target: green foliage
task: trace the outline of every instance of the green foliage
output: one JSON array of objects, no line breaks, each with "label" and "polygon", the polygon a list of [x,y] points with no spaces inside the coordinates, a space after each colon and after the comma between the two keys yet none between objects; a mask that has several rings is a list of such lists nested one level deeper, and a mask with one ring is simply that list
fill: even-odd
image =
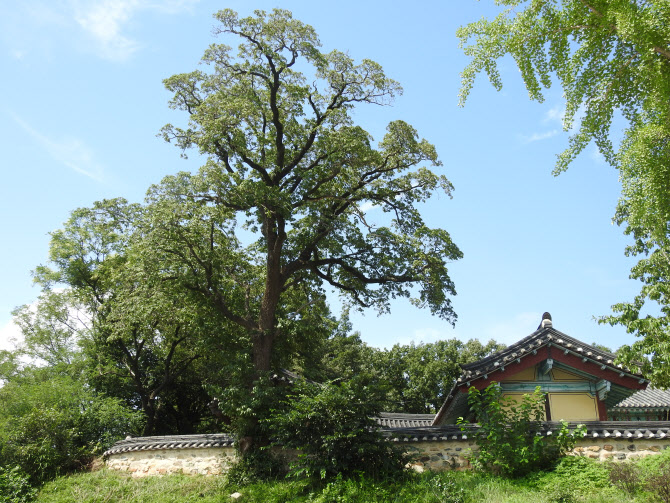
[{"label": "green foliage", "polygon": [[611,482],[616,486],[620,488],[630,495],[634,495],[640,488],[641,482],[640,472],[637,466],[629,461],[624,462],[612,463],[609,467],[609,474]]},{"label": "green foliage", "polygon": [[402,472],[406,463],[406,458],[381,436],[373,417],[380,412],[374,390],[367,386],[358,386],[356,381],[338,384],[327,384],[320,386],[304,383],[292,388],[283,409],[275,410],[267,422],[276,445],[298,450],[297,460],[291,464],[291,474],[295,476],[306,476],[313,479],[331,479],[337,476],[349,477],[361,473],[376,477]]},{"label": "green foliage", "polygon": [[[497,383],[493,383],[481,392],[472,386],[469,391],[468,402],[480,426],[474,437],[479,449],[473,460],[473,465],[481,469],[506,476],[517,477],[549,466],[574,447],[577,438],[583,436],[585,428],[579,428],[573,431],[569,430],[567,422],[562,421],[559,432],[549,437],[541,434],[541,426],[545,413],[545,395],[538,386],[534,393],[524,395],[520,403],[510,397],[503,397],[501,388]],[[459,418],[463,431],[470,431],[466,423]]]},{"label": "green foliage", "polygon": [[375,364],[379,377],[379,383],[385,386],[387,393],[383,410],[391,412],[420,413],[435,413],[441,407],[454,382],[460,375],[462,370],[460,365],[481,359],[504,348],[505,347],[491,340],[485,345],[475,338],[464,342],[454,338],[430,343],[402,345],[394,345],[390,350],[378,352]]},{"label": "green foliage", "polygon": [[13,310],[14,321],[22,331],[23,339],[18,353],[39,361],[51,366],[72,364],[77,356],[77,339],[89,329],[89,317],[85,314],[85,309],[71,291],[57,292],[47,290],[42,293],[37,301],[37,307],[25,305]]},{"label": "green foliage", "polygon": [[20,377],[16,377],[0,388],[0,402],[4,405],[0,410],[0,466],[7,467],[17,466],[30,477],[31,483],[37,484],[85,466],[97,455],[101,454],[115,442],[129,434],[136,434],[141,425],[141,416],[122,405],[117,399],[98,396],[79,381],[67,375],[54,374],[52,369],[26,369]]},{"label": "green foliage", "polygon": [[[76,208],[62,228],[52,233],[49,267],[40,265],[35,272],[35,279],[44,289],[35,308],[26,305],[15,311],[15,319],[21,328],[25,339],[20,352],[48,365],[75,365],[84,376],[87,384],[99,392],[122,399],[131,407],[142,410],[146,418],[143,434],[190,433],[212,427],[201,420],[210,414],[206,404],[212,399],[203,389],[211,380],[207,367],[223,367],[223,361],[235,364],[238,353],[233,343],[224,347],[216,344],[211,334],[222,333],[227,330],[214,310],[194,302],[193,295],[160,278],[156,272],[160,262],[146,248],[151,245],[142,238],[148,216],[145,207],[117,199],[96,202],[91,208]],[[55,283],[68,286],[64,291],[50,290]]]},{"label": "green foliage", "polygon": [[262,481],[279,480],[286,475],[287,470],[285,461],[271,452],[257,448],[252,448],[239,457],[236,462],[232,464],[226,473],[226,478],[230,484],[238,486],[245,486]]},{"label": "green foliage", "polygon": [[[254,369],[268,372],[278,347],[291,342],[289,327],[310,314],[308,307],[323,298],[323,284],[338,289],[359,308],[372,307],[387,312],[391,298],[415,296],[412,302],[451,322],[455,317],[449,297],[455,293],[446,263],[462,256],[446,231],[427,228],[416,207],[436,190],[450,193],[452,184],[426,167],[441,165],[434,148],[404,121],[391,122],[376,149],[368,132],[354,124],[350,111],[360,104],[388,104],[402,89],[386,75],[378,64],[366,59],[358,63],[342,51],[321,52],[319,38],[312,27],[294,19],[289,11],[278,9],[243,18],[227,8],[214,15],[219,23],[215,31],[240,42],[238,53],[225,44],[213,44],[203,55],[204,68],[165,79],[166,88],[175,95],[169,105],[188,114],[188,127],[165,125],[162,136],[183,150],[194,148],[209,158],[198,174],[179,173],[151,189],[148,200],[168,217],[160,220],[153,235],[167,260],[161,264],[167,277],[177,278],[250,336]],[[238,221],[258,239],[246,248],[238,238]],[[380,222],[373,222],[361,209],[367,202],[382,209]],[[213,245],[206,247],[190,238],[201,226]]]},{"label": "green foliage", "polygon": [[7,468],[0,466],[0,499],[6,503],[27,503],[33,500],[36,491],[31,485],[28,476],[21,472],[20,467]]},{"label": "green foliage", "polygon": [[667,449],[658,455],[651,456],[637,460],[633,463],[634,469],[638,471],[638,478],[639,484],[634,488],[638,491],[643,490],[652,497],[654,501],[666,502],[670,502],[670,450]]},{"label": "green foliage", "polygon": [[[467,99],[477,74],[485,72],[497,90],[503,86],[496,62],[508,53],[516,61],[531,99],[543,100],[542,90],[550,87],[553,77],[561,84],[566,101],[564,127],[567,131],[580,116],[577,132],[570,137],[568,148],[558,156],[555,173],[563,172],[573,159],[593,140],[609,163],[618,168],[623,191],[613,219],[634,239],[625,254],[642,256],[630,275],[642,283],[641,291],[632,301],[614,304],[612,315],[601,317],[600,323],[623,325],[641,339],[618,352],[618,361],[632,368],[643,362],[641,371],[660,387],[670,387],[670,297],[669,282],[670,224],[670,114],[670,9],[667,0],[632,1],[590,0],[498,0],[497,4],[507,8],[494,19],[474,22],[458,30],[465,53],[472,59],[462,74],[461,104]],[[629,123],[617,152],[610,138],[610,127],[617,112]]]},{"label": "green foliage", "polygon": [[465,489],[457,483],[454,477],[444,476],[442,477],[436,477],[431,480],[431,485],[435,495],[441,503],[465,503],[467,495]]},{"label": "green foliage", "polygon": [[670,503],[670,462],[666,462],[662,464],[659,470],[649,475],[646,480],[645,488],[654,496],[656,500],[665,503]]},{"label": "green foliage", "polygon": [[542,492],[550,496],[550,501],[581,501],[590,495],[599,494],[605,501],[616,499],[621,493],[613,488],[609,478],[609,472],[605,464],[585,457],[567,456],[560,459],[552,470],[531,473],[518,481],[522,485]]},{"label": "green foliage", "polygon": [[637,136],[650,121],[667,117],[670,80],[670,52],[668,48],[668,28],[670,21],[670,10],[664,0],[654,0],[646,2],[595,0],[590,1],[572,0],[557,2],[550,0],[498,0],[497,4],[506,7],[494,20],[481,20],[460,28],[457,33],[466,54],[472,59],[462,73],[461,104],[467,98],[478,73],[485,72],[496,89],[501,89],[502,84],[496,61],[509,53],[517,63],[531,99],[543,101],[542,88],[550,88],[553,76],[561,83],[567,104],[564,122],[566,130],[572,125],[578,112],[583,113],[578,130],[571,138],[569,148],[557,158],[556,173],[565,170],[572,159],[594,140],[607,160],[616,165],[615,155],[608,134],[615,110],[619,110],[631,125],[629,136]]},{"label": "green foliage", "polygon": [[285,375],[281,374],[264,373],[254,381],[251,388],[245,387],[243,379],[236,385],[221,390],[220,408],[231,420],[230,428],[239,438],[256,436],[267,440],[269,432],[266,420],[271,415],[271,411],[281,409],[290,386]]}]

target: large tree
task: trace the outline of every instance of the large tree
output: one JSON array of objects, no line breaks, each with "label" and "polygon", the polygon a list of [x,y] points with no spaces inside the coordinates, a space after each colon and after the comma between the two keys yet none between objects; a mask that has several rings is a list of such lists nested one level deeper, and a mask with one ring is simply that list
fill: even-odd
[{"label": "large tree", "polygon": [[[119,199],[96,202],[93,207],[76,209],[62,228],[52,233],[49,265],[36,268],[35,279],[45,290],[35,306],[24,306],[13,312],[24,336],[22,352],[51,366],[76,364],[86,377],[87,385],[99,392],[122,399],[145,414],[144,434],[189,433],[197,429],[201,420],[210,414],[207,404],[211,399],[202,384],[219,382],[223,362],[235,364],[237,353],[231,340],[223,349],[213,338],[227,330],[220,317],[206,305],[198,304],[191,293],[162,280],[155,270],[161,266],[154,262],[155,255],[143,233],[148,212],[146,207]],[[216,371],[196,367],[206,363]],[[53,290],[54,285],[65,287],[64,291]]]},{"label": "large tree", "polygon": [[[151,191],[150,202],[163,208],[165,218],[155,222],[154,235],[164,261],[164,274],[210,301],[222,316],[243,329],[251,339],[253,364],[256,374],[271,369],[278,339],[286,338],[322,295],[323,286],[333,287],[349,297],[355,305],[387,311],[393,297],[412,297],[413,302],[452,323],[456,319],[449,297],[455,293],[446,265],[462,255],[445,230],[428,228],[416,207],[439,188],[449,194],[452,188],[446,177],[432,173],[425,165],[441,166],[434,148],[403,121],[393,121],[376,149],[368,132],[354,124],[349,112],[358,104],[387,105],[402,88],[386,76],[378,64],[367,59],[358,64],[344,52],[320,52],[320,42],[313,28],[292,18],[288,11],[275,9],[270,15],[258,10],[253,17],[240,19],[231,9],[218,12],[216,33],[236,37],[241,41],[236,55],[228,45],[212,44],[203,57],[204,69],[167,78],[165,85],[174,95],[170,105],[189,114],[188,127],[164,126],[163,137],[183,149],[195,148],[208,159],[198,174],[169,177]],[[209,229],[210,247],[200,247],[190,237],[196,225]]]},{"label": "large tree", "polygon": [[[465,52],[472,59],[462,74],[461,104],[467,98],[477,75],[484,71],[497,90],[502,86],[496,62],[505,55],[511,55],[517,64],[532,100],[543,101],[542,90],[550,87],[554,79],[560,83],[566,100],[564,127],[568,130],[581,115],[576,131],[570,138],[568,148],[558,156],[555,173],[563,172],[570,163],[592,140],[607,161],[619,169],[623,192],[614,219],[635,241],[626,249],[627,254],[644,256],[632,270],[631,277],[643,281],[642,289],[634,301],[613,305],[614,315],[602,318],[601,322],[623,325],[642,338],[631,347],[621,348],[620,357],[628,365],[640,359],[645,360],[644,369],[658,385],[670,386],[670,291],[667,286],[670,275],[670,62],[670,3],[665,0],[497,0],[496,4],[508,7],[493,20],[483,19],[459,29],[458,34]],[[612,121],[618,111],[627,123],[623,138],[617,150],[610,138]]]}]

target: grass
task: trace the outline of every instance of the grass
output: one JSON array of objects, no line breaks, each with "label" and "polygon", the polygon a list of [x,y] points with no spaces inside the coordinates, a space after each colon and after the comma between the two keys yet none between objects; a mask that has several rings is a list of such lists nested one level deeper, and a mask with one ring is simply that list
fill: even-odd
[{"label": "grass", "polygon": [[552,472],[537,473],[519,480],[512,480],[471,472],[432,474],[409,474],[399,480],[379,481],[364,478],[345,480],[339,479],[316,488],[310,487],[306,481],[295,480],[253,483],[245,486],[230,485],[225,477],[183,476],[175,475],[134,479],[125,474],[105,470],[62,477],[43,486],[37,498],[37,503],[114,503],[229,502],[231,494],[239,491],[242,495],[241,502],[283,503],[287,502],[332,503],[362,502],[369,503],[548,503],[552,502],[573,503],[645,503],[651,501],[646,493],[632,497],[610,483],[605,466],[582,458],[568,459]]}]

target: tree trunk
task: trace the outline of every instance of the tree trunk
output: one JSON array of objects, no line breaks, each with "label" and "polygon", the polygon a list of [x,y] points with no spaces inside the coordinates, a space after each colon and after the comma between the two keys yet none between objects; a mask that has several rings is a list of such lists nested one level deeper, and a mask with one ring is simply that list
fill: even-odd
[{"label": "tree trunk", "polygon": [[143,399],[142,402],[143,402],[142,407],[146,417],[146,422],[143,431],[143,436],[150,436],[154,435],[155,423],[155,410],[154,405],[152,401]]},{"label": "tree trunk", "polygon": [[254,337],[253,336],[252,359],[255,373],[267,372],[271,370],[271,360],[273,343],[275,338],[273,334],[262,333]]}]

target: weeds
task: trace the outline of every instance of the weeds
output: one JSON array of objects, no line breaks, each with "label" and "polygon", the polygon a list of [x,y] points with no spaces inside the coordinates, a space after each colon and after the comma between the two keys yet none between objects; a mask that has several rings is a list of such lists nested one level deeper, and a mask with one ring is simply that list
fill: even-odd
[{"label": "weeds", "polygon": [[663,503],[670,503],[670,461],[666,461],[660,464],[659,469],[647,477],[645,488],[649,492],[659,501]]},{"label": "weeds", "polygon": [[630,495],[634,495],[640,487],[641,481],[639,467],[630,462],[620,462],[618,463],[612,463],[609,467],[609,473],[610,479],[614,485],[620,488]]},{"label": "weeds", "polygon": [[453,477],[435,477],[430,482],[431,489],[441,503],[465,503],[466,499],[466,494],[465,489],[457,484]]}]

